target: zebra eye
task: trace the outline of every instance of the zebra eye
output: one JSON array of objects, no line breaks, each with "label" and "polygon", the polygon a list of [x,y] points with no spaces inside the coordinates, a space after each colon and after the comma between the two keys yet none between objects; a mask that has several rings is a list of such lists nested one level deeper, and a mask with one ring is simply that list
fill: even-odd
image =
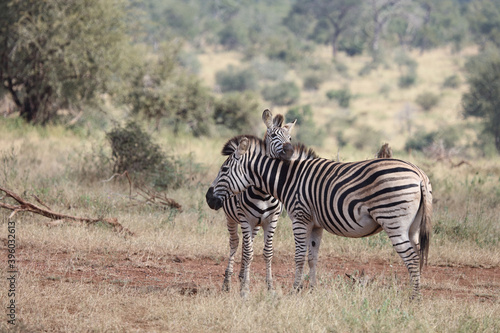
[{"label": "zebra eye", "polygon": [[226,167],[222,167],[221,171],[225,173],[226,172],[229,170],[229,167],[225,166]]},{"label": "zebra eye", "polygon": [[277,136],[274,132],[272,135],[271,133],[271,138],[276,138]]}]

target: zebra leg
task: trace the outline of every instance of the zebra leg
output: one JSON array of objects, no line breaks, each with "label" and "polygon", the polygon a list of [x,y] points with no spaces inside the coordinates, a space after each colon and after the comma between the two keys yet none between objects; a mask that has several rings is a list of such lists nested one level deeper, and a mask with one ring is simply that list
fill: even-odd
[{"label": "zebra leg", "polygon": [[242,254],[242,260],[240,272],[239,276],[241,285],[240,286],[240,293],[242,297],[247,297],[249,293],[249,274],[251,261],[253,260],[253,239],[259,228],[253,228],[250,224],[245,221],[241,221],[241,226],[243,239]]},{"label": "zebra leg", "polygon": [[273,217],[272,221],[267,224],[264,228],[264,243],[265,241],[263,254],[266,264],[266,282],[268,290],[273,290],[272,266],[273,250],[273,238],[274,234],[278,221],[279,215],[277,214]]},{"label": "zebra leg", "polygon": [[307,222],[293,221],[292,223],[294,236],[295,246],[295,277],[293,287],[296,290],[300,290],[303,286],[303,272],[305,263],[305,259],[307,251],[308,235],[309,234],[308,229]]},{"label": "zebra leg", "polygon": [[309,271],[310,284],[310,288],[314,288],[316,284],[316,270],[318,259],[320,243],[322,238],[323,228],[316,227],[313,228],[309,237],[309,256],[308,261],[310,272]]},{"label": "zebra leg", "polygon": [[223,282],[222,289],[224,291],[229,291],[231,286],[231,277],[233,273],[233,269],[235,257],[238,247],[239,243],[238,228],[238,224],[234,220],[227,218],[227,226],[230,236],[229,243],[230,247],[230,251],[228,263],[225,273],[225,277]]},{"label": "zebra leg", "polygon": [[413,290],[411,298],[418,298],[420,294],[420,266],[419,268],[420,259],[417,246],[416,247],[413,235],[410,236],[407,230],[401,230],[404,228],[400,227],[397,229],[385,229],[396,251],[402,259],[408,270],[413,288]]}]

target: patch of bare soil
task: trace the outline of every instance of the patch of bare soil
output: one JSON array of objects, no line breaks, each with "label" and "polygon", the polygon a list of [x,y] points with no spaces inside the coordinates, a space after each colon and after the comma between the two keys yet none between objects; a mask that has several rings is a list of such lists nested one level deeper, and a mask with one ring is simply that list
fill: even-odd
[{"label": "patch of bare soil", "polygon": [[[176,255],[160,257],[153,257],[144,253],[135,253],[113,252],[78,255],[68,252],[52,252],[48,249],[28,247],[18,248],[17,265],[40,279],[43,285],[60,281],[99,284],[114,284],[147,291],[170,290],[185,295],[193,295],[205,290],[220,289],[227,260],[220,258],[195,258]],[[444,297],[496,302],[500,296],[500,267],[437,266],[427,265],[422,276],[422,291],[424,298]],[[319,283],[329,283],[320,279],[322,275],[334,276],[339,275],[346,279],[362,283],[377,279],[383,283],[396,280],[399,285],[409,287],[407,269],[401,264],[393,264],[384,261],[358,262],[346,258],[320,255],[318,270]],[[294,275],[294,264],[292,255],[285,258],[281,256],[273,261],[273,275],[275,282],[285,288],[291,288]],[[252,282],[257,280],[265,281],[265,264],[262,256],[256,255],[252,264],[251,273]],[[238,261],[234,267],[233,288],[238,288],[237,273],[239,266]],[[8,250],[3,246],[0,252],[1,261],[5,262]]]}]

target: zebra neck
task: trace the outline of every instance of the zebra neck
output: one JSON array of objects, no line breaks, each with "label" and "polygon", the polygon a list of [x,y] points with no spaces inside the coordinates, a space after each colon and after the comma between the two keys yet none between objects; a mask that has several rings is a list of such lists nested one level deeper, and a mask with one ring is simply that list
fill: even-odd
[{"label": "zebra neck", "polygon": [[263,155],[261,158],[256,160],[252,167],[250,168],[255,187],[284,203],[285,197],[289,191],[291,186],[289,179],[290,175],[289,174],[290,168],[299,161],[282,161],[277,159],[273,159]]}]

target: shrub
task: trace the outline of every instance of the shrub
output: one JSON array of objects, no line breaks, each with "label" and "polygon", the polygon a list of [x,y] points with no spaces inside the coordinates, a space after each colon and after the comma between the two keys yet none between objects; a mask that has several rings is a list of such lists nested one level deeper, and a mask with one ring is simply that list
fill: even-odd
[{"label": "shrub", "polygon": [[460,85],[461,84],[459,75],[454,74],[453,75],[446,77],[442,85],[443,88],[458,88]]},{"label": "shrub", "polygon": [[317,128],[312,118],[312,109],[309,104],[304,106],[300,106],[290,109],[285,115],[285,122],[292,122],[297,118],[297,128],[294,132],[294,137],[298,141],[308,146],[311,145],[322,146],[325,135],[324,130]]},{"label": "shrub", "polygon": [[428,111],[437,105],[439,101],[439,96],[431,92],[423,92],[417,96],[415,101],[423,110]]},{"label": "shrub", "polygon": [[416,83],[416,74],[412,72],[413,73],[403,74],[401,75],[398,80],[398,86],[401,88],[408,88],[412,86]]},{"label": "shrub", "polygon": [[320,86],[324,81],[324,80],[321,75],[317,74],[308,74],[304,79],[303,86],[305,90],[318,90]]},{"label": "shrub", "polygon": [[382,140],[382,134],[378,131],[366,125],[363,125],[358,128],[355,137],[350,140],[353,144],[355,148],[362,150],[363,149],[378,149],[378,146]]},{"label": "shrub", "polygon": [[259,77],[260,78],[275,81],[279,80],[283,80],[288,70],[288,66],[284,62],[276,60],[260,61],[257,60],[252,63],[252,67]]},{"label": "shrub", "polygon": [[407,151],[414,150],[421,151],[425,148],[429,146],[435,141],[437,132],[425,132],[421,131],[423,132],[418,132],[413,135],[412,137],[408,138],[405,144],[405,150]]},{"label": "shrub", "polygon": [[291,105],[297,102],[300,97],[300,90],[298,86],[293,82],[289,81],[290,82],[285,82],[279,83],[273,86],[266,86],[262,91],[262,95],[264,99],[273,103],[276,105],[286,106],[287,105]]},{"label": "shrub", "polygon": [[336,90],[330,90],[326,93],[326,97],[330,100],[336,100],[339,106],[346,108],[349,107],[351,98],[352,96],[349,88],[342,88],[344,89]]},{"label": "shrub", "polygon": [[364,41],[359,38],[350,38],[346,39],[342,39],[339,43],[338,50],[340,51],[344,51],[348,56],[352,57],[357,55],[361,55],[363,53],[364,45]]},{"label": "shrub", "polygon": [[257,90],[257,79],[255,73],[249,69],[237,70],[234,66],[230,66],[225,70],[221,70],[216,73],[216,81],[222,92],[238,91],[253,90]]},{"label": "shrub", "polygon": [[249,132],[248,128],[252,128],[261,122],[256,121],[255,112],[259,106],[258,98],[254,93],[246,91],[242,93],[234,92],[226,95],[215,101],[214,110],[214,119],[216,124],[221,125],[238,132]]},{"label": "shrub", "polygon": [[113,165],[113,172],[120,173],[127,171],[141,182],[147,182],[156,187],[166,188],[168,187],[175,188],[180,186],[185,182],[185,178],[181,172],[183,161],[174,159],[164,154],[159,146],[153,142],[151,136],[147,133],[143,131],[137,123],[131,121],[127,123],[124,128],[119,126],[106,133],[106,137],[111,146],[112,154],[111,160]]}]

